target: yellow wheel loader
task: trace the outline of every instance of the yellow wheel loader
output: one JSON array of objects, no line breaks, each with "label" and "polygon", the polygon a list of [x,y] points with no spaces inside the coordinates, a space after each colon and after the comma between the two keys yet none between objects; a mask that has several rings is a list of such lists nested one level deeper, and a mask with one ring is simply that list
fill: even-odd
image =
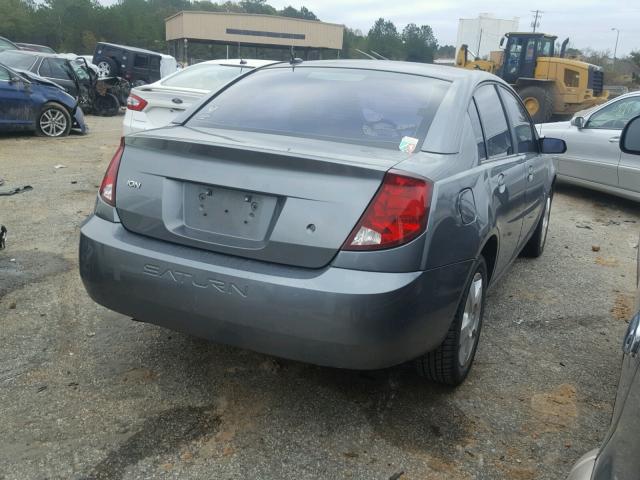
[{"label": "yellow wheel loader", "polygon": [[[491,52],[490,60],[473,59],[469,60],[469,51],[467,45],[462,45],[456,57],[456,66],[469,69],[477,69],[494,73],[512,85],[521,97],[534,122],[541,123],[549,121],[553,115],[569,116],[576,112],[605,102],[608,98],[608,92],[603,89],[604,81],[602,68],[580,61],[564,58],[568,39],[563,42],[559,57],[554,55],[555,42],[558,37],[540,33],[509,33],[504,36],[508,41],[504,51]],[[501,47],[505,39],[501,40]]]}]

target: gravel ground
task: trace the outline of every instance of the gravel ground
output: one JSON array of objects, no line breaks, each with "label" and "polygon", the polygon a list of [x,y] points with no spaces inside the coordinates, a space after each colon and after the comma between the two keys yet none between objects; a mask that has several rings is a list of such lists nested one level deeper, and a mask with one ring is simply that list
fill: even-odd
[{"label": "gravel ground", "polygon": [[474,370],[463,387],[453,390],[426,383],[404,367],[372,372],[355,372],[316,367],[218,345],[131,320],[94,304],[85,293],[78,275],[77,252],[79,225],[92,209],[97,187],[119,139],[121,118],[89,117],[90,136],[51,140],[28,136],[0,136],[0,174],[10,186],[33,185],[34,191],[0,199],[0,222],[9,227],[8,247],[0,257],[0,479],[146,479],[150,478],[235,479],[260,478],[297,479],[562,479],[576,459],[603,439],[611,414],[619,368],[621,340],[630,314],[640,213],[633,203],[580,189],[559,186],[554,202],[546,253],[538,260],[519,259],[489,295],[483,334]]}]

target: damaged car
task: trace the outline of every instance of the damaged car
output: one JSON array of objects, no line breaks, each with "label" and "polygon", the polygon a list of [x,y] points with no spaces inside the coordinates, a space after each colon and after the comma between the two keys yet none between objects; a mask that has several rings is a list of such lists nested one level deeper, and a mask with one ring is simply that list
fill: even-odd
[{"label": "damaged car", "polygon": [[537,258],[544,251],[551,208],[555,171],[549,154],[564,152],[564,141],[539,137],[521,99],[505,81],[484,72],[405,62],[339,60],[270,65],[235,79],[172,121],[174,125],[125,136],[111,162],[99,190],[95,213],[81,228],[79,267],[86,290],[97,303],[138,320],[201,336],[219,342],[308,363],[351,369],[377,369],[412,361],[420,375],[448,385],[459,385],[469,373],[478,344],[488,289],[497,283],[520,253]]},{"label": "damaged car", "polygon": [[88,132],[82,111],[78,106],[78,102],[61,87],[55,83],[29,72],[16,70],[0,63],[0,131],[34,131],[38,136],[59,137],[68,135],[72,129],[83,134]]},{"label": "damaged car", "polygon": [[118,77],[100,78],[96,72],[89,66],[84,58],[80,57],[71,58],[69,54],[51,54],[36,52],[7,50],[0,53],[0,62],[13,68],[30,71],[63,87],[65,91],[78,100],[80,106],[85,113],[92,113],[97,115],[110,116],[116,115],[119,111],[120,107],[126,105],[126,101],[130,88],[129,83],[124,79]]}]

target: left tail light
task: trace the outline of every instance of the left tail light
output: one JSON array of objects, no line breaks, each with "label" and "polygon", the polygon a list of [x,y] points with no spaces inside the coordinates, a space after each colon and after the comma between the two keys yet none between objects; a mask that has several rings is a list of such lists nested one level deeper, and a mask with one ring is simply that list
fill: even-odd
[{"label": "left tail light", "polygon": [[139,96],[131,93],[127,99],[127,109],[135,111],[141,111],[147,106],[148,102]]},{"label": "left tail light", "polygon": [[99,194],[103,201],[112,206],[115,207],[116,195],[116,187],[118,172],[125,144],[124,141],[124,137],[121,137],[120,144],[108,166],[100,187]]},{"label": "left tail light", "polygon": [[425,178],[408,175],[404,172],[392,170],[385,175],[381,186],[341,249],[361,251],[385,249],[402,245],[414,239],[426,230],[433,188],[433,184]]}]

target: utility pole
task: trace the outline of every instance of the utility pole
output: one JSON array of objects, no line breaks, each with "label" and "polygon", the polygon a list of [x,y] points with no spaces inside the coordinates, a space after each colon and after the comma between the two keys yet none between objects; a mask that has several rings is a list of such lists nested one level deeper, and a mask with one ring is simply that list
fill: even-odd
[{"label": "utility pole", "polygon": [[535,10],[530,12],[534,15],[534,18],[531,24],[534,33],[536,32],[536,28],[540,26],[540,21],[541,17],[544,12],[539,10]]},{"label": "utility pole", "polygon": [[611,31],[615,31],[617,32],[615,45],[614,49],[613,60],[613,71],[615,72],[616,63],[616,59],[618,43],[620,31],[618,28],[613,27],[612,26]]}]

